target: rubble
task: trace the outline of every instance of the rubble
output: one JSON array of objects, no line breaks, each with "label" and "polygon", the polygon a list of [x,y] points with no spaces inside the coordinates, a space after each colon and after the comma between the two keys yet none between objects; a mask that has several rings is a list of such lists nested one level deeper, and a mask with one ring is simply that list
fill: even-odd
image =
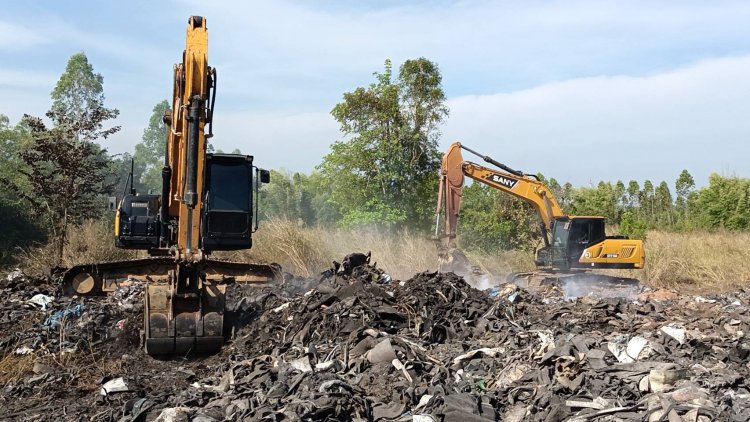
[{"label": "rubble", "polygon": [[[697,421],[750,419],[749,359],[750,295],[746,291],[697,297],[667,294],[614,298],[547,296],[506,284],[480,292],[452,273],[421,273],[406,281],[393,280],[369,261],[369,255],[355,255],[313,280],[288,276],[280,286],[227,286],[227,344],[219,355],[156,360],[142,353],[140,339],[143,286],[133,283],[104,298],[63,297],[52,280],[36,280],[17,273],[0,281],[0,296],[4,306],[0,314],[0,420],[205,421],[356,420],[371,421],[594,421],[598,420]],[[45,308],[30,300],[40,294],[50,297]]]}]

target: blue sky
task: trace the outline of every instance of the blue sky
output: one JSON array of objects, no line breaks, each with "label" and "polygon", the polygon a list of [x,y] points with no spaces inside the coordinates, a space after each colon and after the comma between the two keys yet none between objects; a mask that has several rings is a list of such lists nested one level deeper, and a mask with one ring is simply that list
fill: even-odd
[{"label": "blue sky", "polygon": [[171,69],[182,53],[187,16],[197,14],[207,17],[210,41],[209,61],[220,73],[213,143],[219,148],[253,154],[261,166],[309,172],[341,135],[329,112],[345,92],[369,84],[387,57],[397,65],[407,59],[424,56],[440,65],[451,114],[442,129],[441,149],[456,139],[525,172],[540,172],[580,186],[600,180],[667,180],[671,184],[684,167],[704,186],[711,172],[749,177],[750,145],[750,2],[738,1],[516,1],[354,1],[281,1],[261,2],[181,1],[75,2],[5,2],[0,23],[0,111],[15,121],[24,113],[42,115],[50,105],[49,95],[69,56],[83,50],[96,70],[104,76],[107,106],[119,108],[122,132],[103,144],[113,153],[130,151],[139,140],[154,104],[171,95]]}]

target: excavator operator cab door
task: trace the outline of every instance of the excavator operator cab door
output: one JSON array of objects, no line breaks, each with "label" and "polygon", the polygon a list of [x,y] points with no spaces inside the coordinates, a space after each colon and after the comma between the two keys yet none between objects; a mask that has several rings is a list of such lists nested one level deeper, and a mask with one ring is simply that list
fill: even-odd
[{"label": "excavator operator cab door", "polygon": [[550,258],[551,262],[547,264],[555,268],[566,270],[569,268],[568,250],[571,221],[567,219],[559,219],[554,221],[552,233],[551,252]]},{"label": "excavator operator cab door", "polygon": [[604,218],[598,217],[576,217],[570,220],[570,227],[568,241],[568,258],[570,267],[585,267],[585,265],[580,264],[579,260],[585,249],[606,239],[605,226],[605,222]]},{"label": "excavator operator cab door", "polygon": [[251,247],[251,240],[253,217],[253,194],[254,178],[253,171],[253,156],[231,154],[208,154],[207,161],[202,232],[202,245],[204,250],[231,250],[246,249]]},{"label": "excavator operator cab door", "polygon": [[552,238],[552,249],[551,263],[553,267],[564,270],[572,268],[581,268],[586,266],[579,263],[579,259],[584,250],[590,246],[605,240],[606,236],[605,232],[604,219],[600,217],[575,217],[570,219],[566,218],[555,220]]}]

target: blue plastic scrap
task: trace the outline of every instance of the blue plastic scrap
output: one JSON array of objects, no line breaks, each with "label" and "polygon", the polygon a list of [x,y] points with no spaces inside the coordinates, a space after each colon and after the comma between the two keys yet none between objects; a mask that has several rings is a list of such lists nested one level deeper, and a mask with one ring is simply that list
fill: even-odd
[{"label": "blue plastic scrap", "polygon": [[55,329],[59,328],[60,324],[63,319],[73,319],[78,318],[84,313],[85,309],[84,304],[79,304],[73,307],[58,311],[53,314],[45,321],[43,325],[50,328]]}]

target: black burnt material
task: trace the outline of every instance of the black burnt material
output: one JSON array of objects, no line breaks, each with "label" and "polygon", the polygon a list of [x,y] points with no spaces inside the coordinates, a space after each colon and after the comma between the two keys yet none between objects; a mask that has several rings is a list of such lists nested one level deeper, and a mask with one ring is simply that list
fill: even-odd
[{"label": "black burnt material", "polygon": [[452,273],[423,272],[406,281],[393,280],[364,254],[353,254],[316,278],[301,278],[288,274],[279,285],[260,287],[230,285],[227,289],[227,345],[214,356],[180,356],[158,361],[143,354],[140,343],[143,286],[134,283],[105,298],[72,298],[61,296],[55,280],[35,279],[15,271],[0,281],[0,420],[147,421],[495,421],[708,421],[713,420],[742,421],[750,419],[750,393],[748,385],[750,346],[750,297],[746,291],[700,297],[657,292],[630,299],[584,297],[567,302],[558,291],[531,292],[506,284],[482,292]]}]

